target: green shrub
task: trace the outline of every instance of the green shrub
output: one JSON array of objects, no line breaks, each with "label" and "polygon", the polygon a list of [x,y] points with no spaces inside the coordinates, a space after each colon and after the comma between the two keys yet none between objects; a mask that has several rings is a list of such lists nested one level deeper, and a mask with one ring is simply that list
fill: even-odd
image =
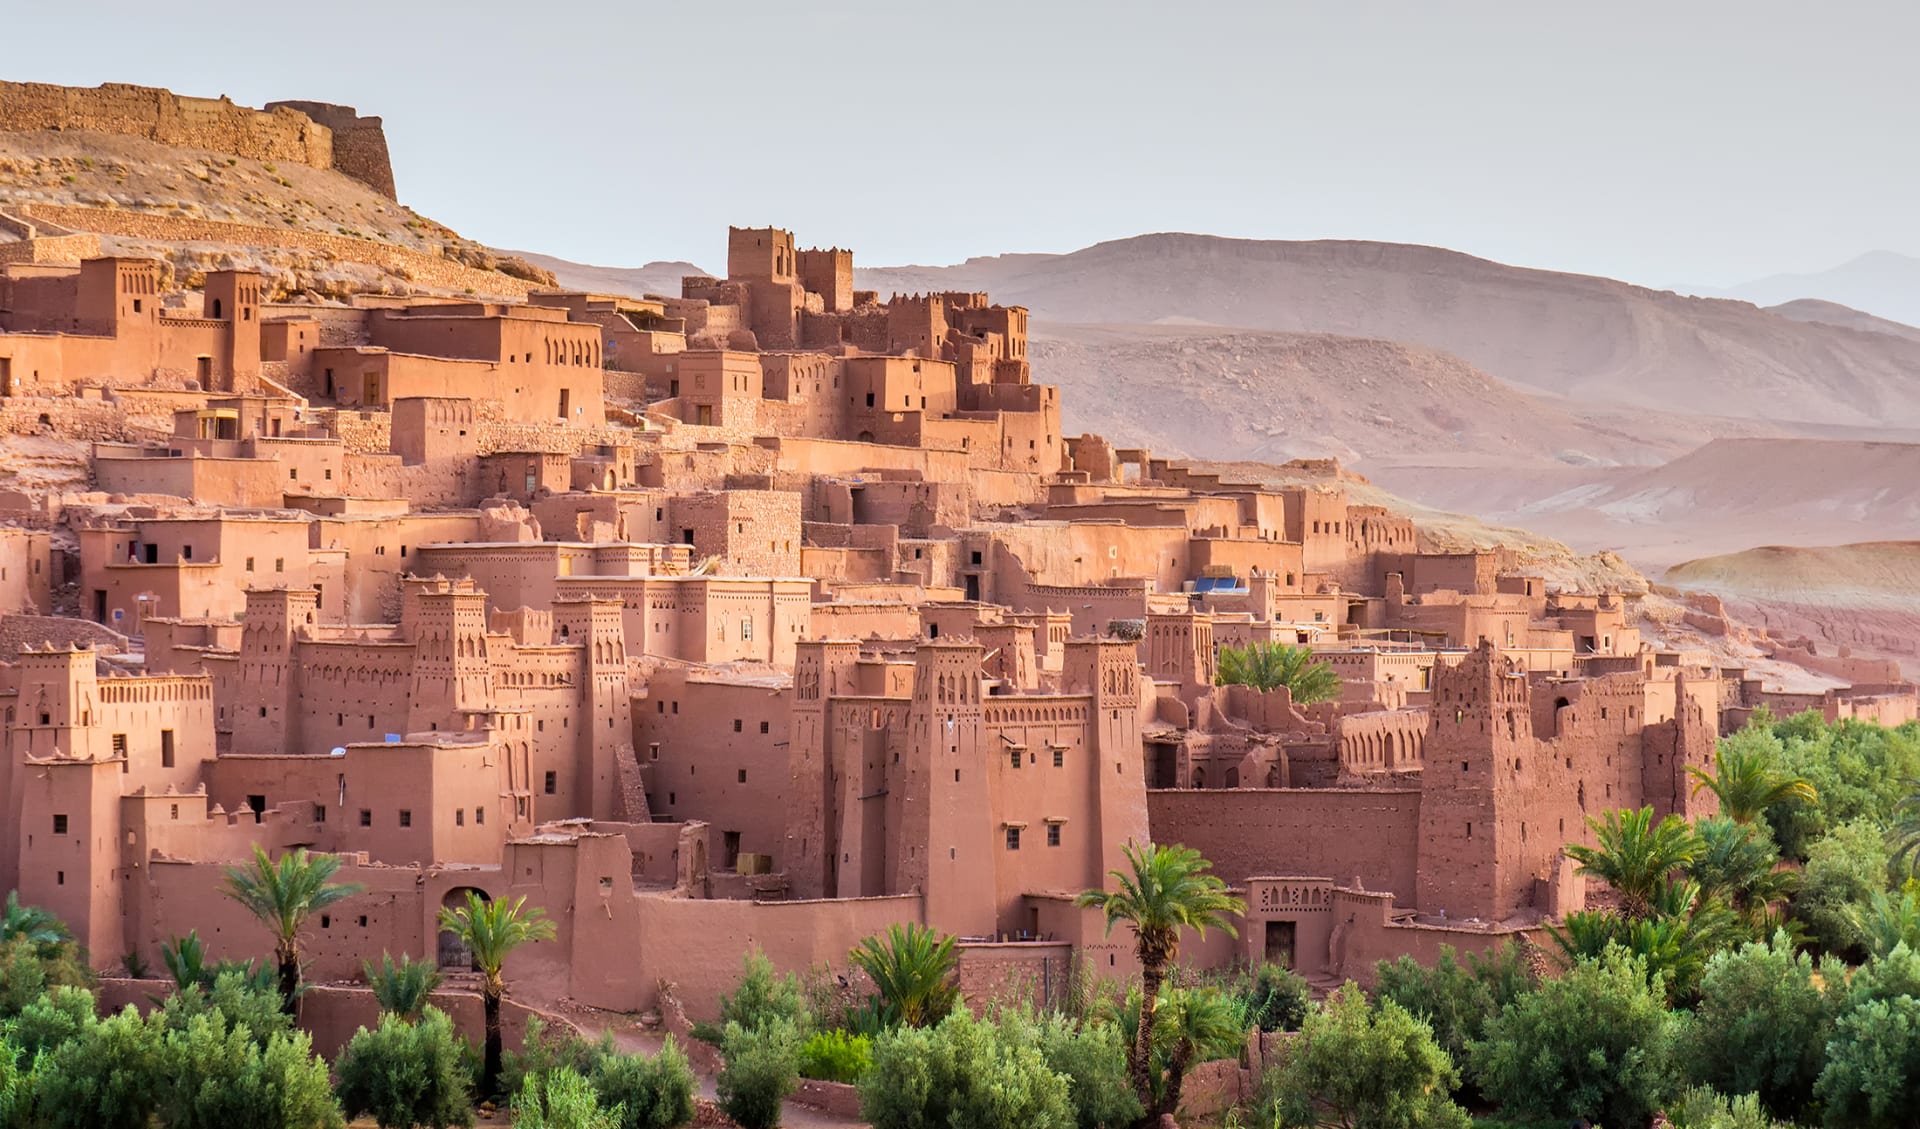
[{"label": "green shrub", "polygon": [[227,967],[211,973],[211,989],[193,983],[166,1000],[161,1012],[164,1024],[169,1031],[183,1031],[194,1017],[215,1013],[223,1017],[228,1028],[245,1031],[262,1047],[275,1037],[292,1033],[292,1018],[285,1012],[280,994],[272,981],[262,985],[256,975],[245,970]]},{"label": "green shrub", "polygon": [[800,1075],[805,1078],[844,1083],[856,1083],[871,1066],[871,1042],[868,1037],[839,1030],[816,1032],[802,1044],[799,1050],[797,1062]]},{"label": "green shrub", "polygon": [[1861,923],[1875,894],[1884,894],[1888,888],[1889,853],[1881,824],[1865,818],[1842,824],[1811,845],[1798,892],[1793,902],[1793,915],[1803,923],[1810,938],[1828,951],[1839,955],[1864,956],[1867,938]]},{"label": "green shrub", "polygon": [[1755,1094],[1748,1094],[1730,1099],[1709,1087],[1697,1086],[1688,1090],[1666,1110],[1673,1129],[1792,1129],[1788,1124],[1772,1120]]},{"label": "green shrub", "polygon": [[13,1016],[51,990],[61,986],[90,988],[95,980],[78,947],[71,940],[56,940],[37,934],[17,934],[0,942],[0,1020]]},{"label": "green shrub", "polygon": [[[1797,954],[1783,931],[1768,946],[1753,942],[1710,958],[1701,982],[1701,998],[1682,1045],[1688,1077],[1723,1094],[1754,1094],[1774,1115],[1796,1116],[1810,1101],[1824,1061],[1825,1046],[1832,1030],[1833,1006],[1814,979],[1814,963],[1805,953]],[[1840,982],[1843,970],[1832,966],[1822,973],[1829,982]]]},{"label": "green shrub", "polygon": [[1908,994],[1888,999],[1866,999],[1841,1015],[1826,1049],[1827,1061],[1816,1086],[1816,1094],[1825,1104],[1826,1122],[1838,1129],[1894,1129],[1912,1124],[1913,1111],[1920,1108],[1920,1001]]},{"label": "green shrub", "polygon": [[383,1017],[375,1031],[360,1027],[336,1063],[339,1097],[349,1119],[369,1113],[383,1129],[398,1129],[417,1125],[441,1128],[472,1125],[472,1070],[463,1058],[450,1018],[435,1008],[427,1007],[418,1023],[410,1024],[390,1015]]},{"label": "green shrub", "polygon": [[1305,978],[1284,966],[1264,962],[1255,972],[1250,983],[1241,993],[1248,1003],[1247,1016],[1250,1024],[1265,1032],[1299,1030],[1311,1007],[1311,989]]},{"label": "green shrub", "polygon": [[604,1033],[598,1042],[588,1042],[573,1031],[558,1034],[550,1031],[538,1016],[528,1016],[519,1053],[509,1050],[504,1053],[501,1077],[502,1093],[519,1094],[525,1077],[532,1076],[542,1079],[559,1069],[567,1068],[584,1077],[592,1074],[598,1061],[616,1053],[611,1033]]},{"label": "green shrub", "polygon": [[1486,1023],[1532,986],[1532,977],[1516,947],[1508,943],[1486,956],[1469,953],[1463,966],[1453,946],[1443,946],[1432,968],[1423,967],[1411,955],[1377,963],[1374,993],[1377,999],[1392,1001],[1430,1025],[1437,1043],[1459,1062],[1464,1062],[1468,1043],[1483,1036]]},{"label": "green shrub", "polygon": [[324,1061],[313,1056],[307,1034],[277,1034],[262,1042],[244,1027],[230,1026],[221,1012],[213,1011],[187,1019],[183,1028],[168,1033],[165,1043],[165,1093],[159,1104],[161,1121],[169,1129],[336,1129],[342,1122]]},{"label": "green shrub", "polygon": [[1470,1118],[1448,1095],[1460,1079],[1453,1060],[1434,1040],[1432,1029],[1390,999],[1372,1007],[1361,990],[1350,982],[1308,1018],[1284,1061],[1262,1078],[1262,1116],[1283,1125],[1367,1126],[1371,1129],[1466,1129]]},{"label": "green shrub", "polygon": [[1048,1067],[1029,1025],[1024,1031],[1017,1022],[994,1023],[975,1019],[968,1010],[959,1007],[933,1028],[900,1027],[887,1032],[874,1042],[874,1065],[860,1085],[862,1116],[876,1129],[915,1129],[947,1125],[981,1129],[1071,1129],[1077,1124],[1067,1076]]},{"label": "green shrub", "polygon": [[1516,999],[1486,1025],[1484,1038],[1468,1045],[1472,1073],[1481,1093],[1509,1115],[1566,1119],[1582,1117],[1608,1125],[1643,1125],[1655,1109],[1677,1092],[1675,1050],[1680,1021],[1667,1009],[1660,977],[1648,978],[1642,961],[1615,950],[1599,961],[1581,960],[1563,976],[1548,980]]},{"label": "green shrub", "polygon": [[0,1025],[0,1032],[29,1063],[38,1053],[50,1050],[75,1038],[97,1019],[94,995],[85,989],[63,986],[56,988],[25,1007],[16,1016]]},{"label": "green shrub", "polygon": [[685,1054],[670,1035],[659,1055],[650,1059],[640,1055],[614,1054],[601,1057],[594,1069],[592,1081],[603,1106],[619,1109],[618,1129],[671,1129],[692,1120],[696,1078]]},{"label": "green shrub", "polygon": [[25,1129],[30,1123],[33,1101],[33,1058],[0,1033],[0,1129]]},{"label": "green shrub", "polygon": [[42,1056],[34,1072],[36,1106],[43,1129],[146,1129],[164,1094],[166,1071],[162,1021],[157,1017],[143,1018],[130,1006],[116,1015],[88,1023],[82,1032]]},{"label": "green shrub", "polygon": [[[1063,1015],[1048,1013],[1033,1021],[1033,1037],[1047,1068],[1068,1079],[1068,1096],[1077,1129],[1121,1129],[1140,1119],[1143,1111],[1126,1072],[1126,1050],[1119,1028],[1110,1021],[1089,1020],[1076,1024]],[[1013,1021],[1010,1016],[1002,1016],[1003,1028]]]},{"label": "green shrub", "polygon": [[780,1122],[782,1102],[797,1086],[796,1060],[799,1043],[798,1028],[790,1018],[772,1016],[756,1028],[748,1028],[736,1021],[728,1022],[723,1047],[726,1062],[716,1081],[719,1102],[725,1113],[745,1129],[770,1129]]},{"label": "green shrub", "polygon": [[743,957],[743,974],[734,994],[721,996],[721,1027],[734,1022],[750,1031],[775,1020],[786,1020],[798,1031],[804,1032],[811,1028],[804,985],[795,974],[777,975],[771,961],[757,947]]},{"label": "green shrub", "polygon": [[542,1077],[526,1074],[511,1103],[513,1129],[617,1129],[624,1110],[604,1110],[592,1085],[572,1068],[563,1066]]}]

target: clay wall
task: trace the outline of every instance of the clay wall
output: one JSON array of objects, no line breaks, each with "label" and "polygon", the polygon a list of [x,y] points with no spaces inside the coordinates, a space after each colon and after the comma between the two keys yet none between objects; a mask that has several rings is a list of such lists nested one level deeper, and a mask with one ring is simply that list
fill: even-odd
[{"label": "clay wall", "polygon": [[1231,884],[1242,885],[1249,876],[1294,873],[1341,875],[1343,884],[1358,876],[1366,888],[1391,892],[1404,904],[1414,904],[1421,795],[1419,791],[1365,791],[1239,789],[1235,790],[1160,790],[1147,792],[1150,827],[1154,841],[1192,846],[1214,863],[1216,873]]},{"label": "clay wall", "polygon": [[332,132],[304,113],[290,109],[260,111],[237,105],[227,99],[187,98],[162,89],[114,83],[91,88],[70,87],[36,83],[0,82],[0,131],[85,130],[139,137],[173,146],[209,150],[262,161],[289,161],[321,169],[334,168]]},{"label": "clay wall", "polygon": [[633,703],[633,746],[640,762],[651,808],[672,820],[704,820],[711,831],[709,862],[716,871],[728,870],[741,852],[772,855],[778,871],[784,834],[787,773],[788,698],[784,688],[764,678],[732,683],[712,677],[690,677],[686,668],[666,667],[655,673]]}]

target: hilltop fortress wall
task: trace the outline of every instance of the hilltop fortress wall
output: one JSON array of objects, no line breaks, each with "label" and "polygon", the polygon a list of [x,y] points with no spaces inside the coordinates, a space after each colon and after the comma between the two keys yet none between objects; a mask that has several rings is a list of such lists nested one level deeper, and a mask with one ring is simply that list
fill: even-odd
[{"label": "hilltop fortress wall", "polygon": [[393,176],[380,118],[359,116],[353,108],[313,102],[278,102],[261,111],[238,105],[225,97],[214,99],[179,96],[164,89],[112,83],[90,88],[0,81],[0,131],[85,130],[138,137],[164,144],[203,149],[263,161],[287,161],[341,172],[394,199]]}]

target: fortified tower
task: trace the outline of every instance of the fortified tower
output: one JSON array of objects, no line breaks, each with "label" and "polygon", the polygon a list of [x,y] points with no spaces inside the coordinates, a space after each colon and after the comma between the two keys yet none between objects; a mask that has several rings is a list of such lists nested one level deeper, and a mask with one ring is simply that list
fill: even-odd
[{"label": "fortified tower", "polygon": [[1069,692],[1089,695],[1091,715],[1087,725],[1088,754],[1085,758],[1097,801],[1098,824],[1086,838],[1091,855],[1091,885],[1101,884],[1107,871],[1124,866],[1123,848],[1130,842],[1145,845],[1149,840],[1142,741],[1140,736],[1141,678],[1135,643],[1101,637],[1067,642],[1064,675]]},{"label": "fortified tower", "polygon": [[468,719],[491,710],[491,669],[486,632],[485,596],[468,580],[451,581],[438,577],[413,594],[417,604],[412,621],[415,656],[407,731],[446,730],[466,730]]},{"label": "fortified tower", "polygon": [[783,858],[795,898],[830,897],[835,891],[832,861],[839,856],[839,814],[833,787],[835,749],[829,733],[834,699],[848,695],[860,645],[851,641],[804,641],[797,643],[789,726],[789,786],[786,793],[787,819]]},{"label": "fortified tower", "polygon": [[314,589],[250,589],[246,594],[246,610],[237,671],[238,690],[230,724],[234,751],[274,754],[313,751],[300,748],[299,669],[292,654],[300,633],[317,622],[319,593]]},{"label": "fortified tower", "polygon": [[899,876],[891,887],[904,891],[918,885],[925,894],[927,921],[943,931],[969,935],[990,935],[998,926],[994,896],[994,838],[988,753],[984,748],[981,694],[983,649],[974,643],[937,641],[920,643],[915,655],[914,686],[900,784],[902,829],[908,855],[892,860]]},{"label": "fortified tower", "polygon": [[1536,753],[1527,676],[1485,642],[1453,666],[1435,666],[1421,798],[1417,904],[1423,911],[1463,919],[1501,920],[1510,909],[1530,902],[1531,876],[1508,873],[1519,868],[1501,864],[1520,855],[1519,845],[1500,842],[1508,833],[1501,810],[1520,773],[1543,766],[1525,764],[1528,754]]},{"label": "fortified tower", "polygon": [[581,668],[581,724],[574,737],[577,743],[576,780],[587,805],[579,814],[603,821],[624,818],[645,818],[645,812],[624,812],[621,765],[633,763],[632,726],[621,600],[591,597],[553,602],[553,628],[562,639],[583,649]]}]

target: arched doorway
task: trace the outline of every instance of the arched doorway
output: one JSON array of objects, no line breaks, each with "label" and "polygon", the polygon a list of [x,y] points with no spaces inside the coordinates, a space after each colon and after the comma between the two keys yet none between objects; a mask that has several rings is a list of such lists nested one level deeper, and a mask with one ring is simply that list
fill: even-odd
[{"label": "arched doorway", "polygon": [[[457,933],[443,929],[438,935],[437,964],[442,970],[465,971],[476,970],[472,952]],[[476,888],[460,887],[449,891],[442,900],[442,909],[453,910],[467,907],[467,893],[477,894],[483,901],[491,901],[485,891]]]}]

